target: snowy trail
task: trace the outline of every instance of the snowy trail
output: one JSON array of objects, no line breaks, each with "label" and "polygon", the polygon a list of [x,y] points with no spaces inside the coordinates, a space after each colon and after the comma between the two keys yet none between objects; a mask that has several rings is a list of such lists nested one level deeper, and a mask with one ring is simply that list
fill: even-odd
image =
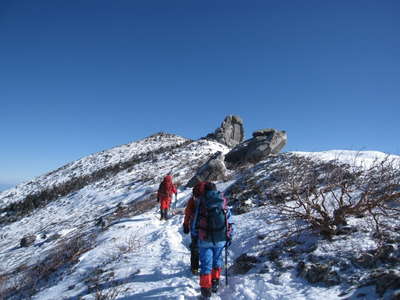
[{"label": "snowy trail", "polygon": [[140,273],[135,277],[135,294],[121,299],[191,299],[191,295],[195,300],[198,293],[196,289],[198,279],[189,272],[190,260],[189,262],[190,252],[185,242],[185,238],[179,230],[182,222],[182,216],[177,215],[166,221],[159,221],[153,212],[148,223],[143,225],[143,230],[145,227],[152,228],[142,238],[148,242],[144,247],[146,252],[144,256],[137,260],[137,265],[140,269]]}]

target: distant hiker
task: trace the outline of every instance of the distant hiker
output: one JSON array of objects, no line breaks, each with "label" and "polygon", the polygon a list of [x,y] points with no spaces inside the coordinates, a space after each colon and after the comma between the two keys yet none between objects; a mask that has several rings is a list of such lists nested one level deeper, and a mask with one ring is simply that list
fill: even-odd
[{"label": "distant hiker", "polygon": [[195,201],[195,208],[194,217],[191,226],[191,230],[192,234],[198,237],[198,241],[200,258],[200,281],[201,295],[203,299],[209,299],[212,292],[216,293],[219,287],[221,271],[223,263],[222,254],[225,247],[229,246],[231,240],[232,226],[229,222],[230,212],[227,206],[227,200],[223,196],[221,192],[217,191],[215,184],[208,181],[204,187],[204,194]]},{"label": "distant hiker", "polygon": [[[204,193],[204,189],[206,182],[199,182],[193,187],[192,196],[189,200],[185,209],[185,214],[183,226],[183,233],[188,234],[193,224],[192,224],[194,217],[196,206],[196,200],[200,198]],[[198,239],[198,235],[191,233],[191,242],[190,246],[191,254],[191,271],[193,275],[198,275],[199,271],[199,254]]]},{"label": "distant hiker", "polygon": [[168,210],[169,210],[173,195],[177,196],[177,189],[172,180],[172,176],[169,174],[165,176],[159,187],[157,195],[157,199],[160,203],[160,207],[161,215],[160,220],[164,220],[163,219],[167,220],[168,218]]}]

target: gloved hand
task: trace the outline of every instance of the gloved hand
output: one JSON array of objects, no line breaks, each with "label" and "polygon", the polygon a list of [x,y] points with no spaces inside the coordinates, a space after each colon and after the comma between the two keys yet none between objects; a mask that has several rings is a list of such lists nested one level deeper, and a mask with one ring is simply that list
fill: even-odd
[{"label": "gloved hand", "polygon": [[157,198],[157,202],[160,202],[160,200],[158,196]]},{"label": "gloved hand", "polygon": [[189,226],[185,224],[183,224],[183,230],[184,234],[188,234],[190,231]]}]

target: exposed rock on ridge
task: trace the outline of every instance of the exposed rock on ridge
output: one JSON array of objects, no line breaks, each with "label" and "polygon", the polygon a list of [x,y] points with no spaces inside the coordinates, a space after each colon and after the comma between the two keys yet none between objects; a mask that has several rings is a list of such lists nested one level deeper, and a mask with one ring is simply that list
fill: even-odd
[{"label": "exposed rock on ridge", "polygon": [[237,146],[225,156],[225,161],[229,167],[233,167],[244,163],[256,163],[266,158],[272,154],[276,154],[286,145],[287,141],[287,135],[285,131],[279,131],[275,129],[264,129],[253,132],[253,138],[245,141]]},{"label": "exposed rock on ridge", "polygon": [[242,142],[244,138],[244,130],[243,123],[242,119],[238,116],[230,115],[225,118],[220,127],[216,129],[214,133],[208,134],[206,137],[207,139],[214,140],[227,146],[231,148],[234,147]]},{"label": "exposed rock on ridge", "polygon": [[219,181],[225,179],[226,174],[227,170],[224,161],[224,156],[222,152],[218,151],[202,166],[198,170],[195,176],[191,178],[187,184],[188,187],[192,187],[196,185],[199,181]]}]

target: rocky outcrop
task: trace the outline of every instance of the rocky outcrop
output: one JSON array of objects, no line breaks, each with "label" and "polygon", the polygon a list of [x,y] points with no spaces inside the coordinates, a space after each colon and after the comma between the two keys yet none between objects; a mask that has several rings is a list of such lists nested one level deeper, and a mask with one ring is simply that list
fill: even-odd
[{"label": "rocky outcrop", "polygon": [[[381,297],[389,290],[396,290],[396,293],[400,288],[400,272],[397,270],[393,270],[377,269],[370,275],[368,280],[363,284],[364,286],[369,285],[375,285],[376,293]],[[391,299],[396,299],[394,294]]]},{"label": "rocky outcrop", "polygon": [[255,267],[257,263],[260,263],[260,261],[257,257],[249,255],[245,253],[244,253],[237,258],[232,266],[229,270],[232,274],[238,274],[243,275],[250,271],[253,267]]},{"label": "rocky outcrop", "polygon": [[34,235],[25,235],[20,241],[20,246],[23,247],[28,247],[33,244],[36,240],[36,236]]},{"label": "rocky outcrop", "polygon": [[215,132],[207,135],[206,139],[214,140],[231,148],[232,148],[239,144],[243,141],[244,137],[244,130],[243,123],[242,119],[238,116],[230,115],[225,118],[220,127],[215,130]]},{"label": "rocky outcrop", "polygon": [[225,158],[228,167],[233,167],[245,163],[256,163],[264,159],[272,154],[276,154],[286,145],[287,141],[287,135],[285,131],[279,131],[275,129],[264,129],[253,132],[253,138],[243,142],[237,146],[228,153]]},{"label": "rocky outcrop", "polygon": [[304,262],[300,262],[298,266],[299,275],[311,283],[323,283],[329,286],[340,284],[340,278],[336,271],[332,270],[331,266],[327,264],[319,263],[314,263],[316,264],[311,263],[305,264]]},{"label": "rocky outcrop", "polygon": [[190,179],[188,183],[187,182],[187,187],[192,187],[196,185],[200,181],[217,181],[225,179],[226,174],[227,170],[224,161],[224,156],[222,152],[217,152],[202,166],[198,170],[194,177]]}]

